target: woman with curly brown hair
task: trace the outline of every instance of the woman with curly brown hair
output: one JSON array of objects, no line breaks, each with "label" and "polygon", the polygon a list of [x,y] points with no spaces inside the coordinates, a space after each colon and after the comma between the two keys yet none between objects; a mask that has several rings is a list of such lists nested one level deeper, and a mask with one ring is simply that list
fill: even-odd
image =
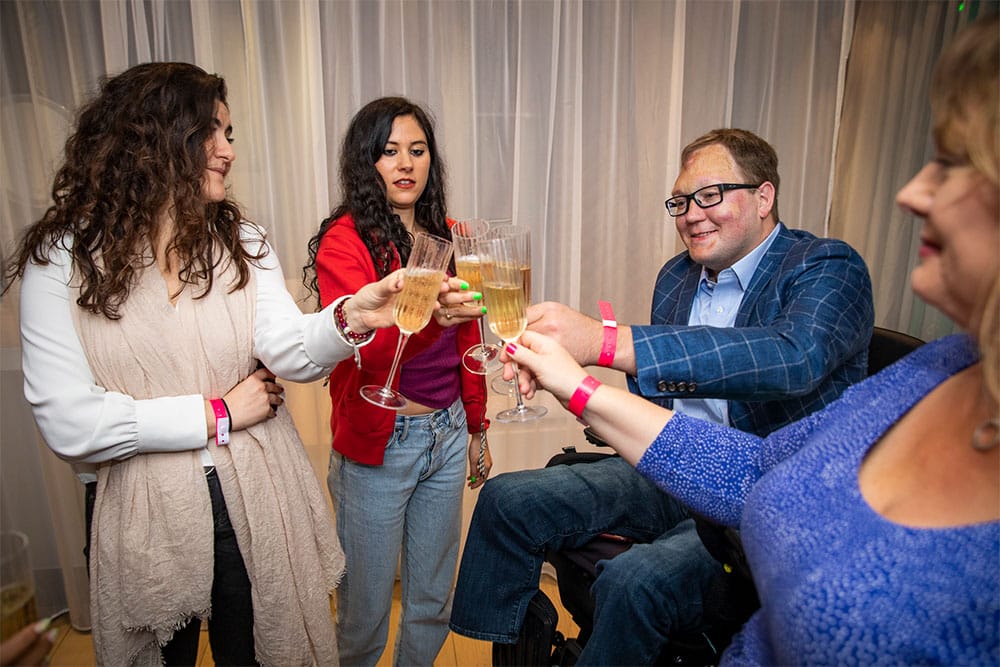
[{"label": "woman with curly brown hair", "polygon": [[321,313],[302,315],[285,288],[281,269],[262,228],[244,220],[239,206],[228,197],[225,180],[235,158],[225,80],[185,63],[148,63],[103,81],[98,95],[80,110],[52,189],[54,204],[29,228],[14,257],[7,279],[21,278],[21,324],[25,392],[45,441],[62,458],[90,469],[82,473],[97,480],[92,528],[91,599],[95,650],[99,664],[195,664],[200,620],[210,616],[209,639],[216,664],[326,665],[338,662],[328,596],[342,575],[344,560],[325,499],[287,411],[280,411],[283,390],[274,375],[296,381],[316,380],[372,338],[374,328],[392,324],[392,302],[401,285],[396,273],[336,301]]},{"label": "woman with curly brown hair", "polygon": [[[393,664],[430,666],[447,636],[451,594],[459,546],[463,478],[472,489],[482,485],[492,464],[485,442],[485,383],[483,377],[466,371],[460,362],[461,353],[480,341],[475,319],[485,313],[477,293],[465,292],[465,302],[450,306],[407,342],[396,387],[408,402],[398,413],[367,402],[358,392],[363,384],[383,385],[389,375],[399,334],[395,328],[378,332],[373,343],[361,351],[359,362],[344,361],[332,372],[330,385],[333,439],[328,484],[338,517],[338,533],[347,555],[348,570],[337,594],[338,639],[344,664],[375,665],[385,647],[398,562],[403,606]],[[313,282],[324,305],[407,263],[415,234],[423,231],[442,238],[450,237],[445,201],[444,169],[429,115],[419,106],[399,96],[374,99],[355,114],[345,136],[339,164],[343,201],[324,222],[310,244],[311,260],[305,273],[317,272]]]}]

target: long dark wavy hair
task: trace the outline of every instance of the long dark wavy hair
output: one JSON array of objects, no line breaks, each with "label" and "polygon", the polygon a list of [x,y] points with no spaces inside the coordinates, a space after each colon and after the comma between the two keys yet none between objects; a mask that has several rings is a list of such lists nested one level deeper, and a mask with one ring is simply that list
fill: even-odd
[{"label": "long dark wavy hair", "polygon": [[394,119],[412,115],[425,133],[430,159],[430,166],[427,184],[415,207],[415,222],[432,234],[445,238],[451,238],[446,219],[445,168],[437,147],[432,119],[421,107],[402,97],[384,97],[368,102],[353,118],[344,137],[339,168],[342,200],[322,222],[317,233],[308,243],[309,261],[303,270],[303,282],[315,295],[319,293],[316,271],[316,257],[322,238],[337,219],[346,214],[351,214],[359,234],[370,254],[380,279],[390,272],[394,247],[405,266],[413,240],[400,219],[391,209],[386,192],[386,186],[375,165],[381,157],[391,134]]},{"label": "long dark wavy hair", "polygon": [[216,101],[227,102],[225,80],[188,63],[160,62],[137,65],[116,76],[103,79],[97,95],[77,112],[74,131],[65,144],[64,161],[57,172],[52,189],[53,204],[41,219],[28,228],[14,252],[4,278],[6,291],[30,261],[47,265],[50,251],[60,246],[71,253],[75,279],[82,283],[77,305],[91,312],[116,320],[141,270],[156,261],[145,251],[156,237],[159,216],[168,209],[175,219],[175,233],[167,248],[180,259],[180,283],[201,287],[196,299],[212,290],[214,268],[227,257],[234,260],[239,274],[230,289],[244,288],[250,276],[249,263],[258,261],[267,250],[255,255],[245,250],[240,239],[241,208],[231,199],[206,204],[201,193],[207,165],[206,143],[212,135]]}]

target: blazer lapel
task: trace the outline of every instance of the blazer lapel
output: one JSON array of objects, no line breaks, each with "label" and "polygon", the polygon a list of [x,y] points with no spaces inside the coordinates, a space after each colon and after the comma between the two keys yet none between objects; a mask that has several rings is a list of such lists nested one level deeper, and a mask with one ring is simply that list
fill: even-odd
[{"label": "blazer lapel", "polygon": [[761,260],[754,274],[749,287],[742,301],[736,318],[735,327],[743,327],[751,325],[750,317],[755,310],[757,304],[766,291],[768,299],[774,299],[772,283],[777,277],[782,261],[795,239],[786,227],[782,226],[776,238]]},{"label": "blazer lapel", "polygon": [[658,303],[653,303],[652,314],[652,324],[686,325],[689,320],[691,310],[701,274],[701,267],[685,257],[684,261],[678,262],[669,272],[667,280],[673,287],[661,293]]}]

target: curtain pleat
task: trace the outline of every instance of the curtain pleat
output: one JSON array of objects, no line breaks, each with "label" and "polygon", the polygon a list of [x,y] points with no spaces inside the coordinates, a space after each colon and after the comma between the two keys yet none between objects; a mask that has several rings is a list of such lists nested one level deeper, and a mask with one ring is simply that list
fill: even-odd
[{"label": "curtain pleat", "polygon": [[844,83],[844,96],[833,175],[829,236],[841,238],[859,250],[868,263],[874,287],[876,324],[905,331],[927,340],[950,333],[955,328],[945,316],[911,295],[908,276],[916,263],[920,223],[894,205],[895,194],[931,157],[929,92],[932,69],[943,44],[970,16],[960,14],[949,3],[902,3],[890,2],[859,2]]}]

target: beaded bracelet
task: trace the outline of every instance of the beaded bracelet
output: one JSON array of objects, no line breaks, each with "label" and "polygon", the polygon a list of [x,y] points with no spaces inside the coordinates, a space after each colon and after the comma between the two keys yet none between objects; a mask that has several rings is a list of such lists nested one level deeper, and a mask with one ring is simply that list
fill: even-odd
[{"label": "beaded bracelet", "polygon": [[368,340],[375,334],[375,329],[362,333],[351,331],[344,312],[344,309],[347,299],[343,299],[337,303],[334,309],[334,316],[338,331],[344,338],[348,342],[354,344],[360,343]]},{"label": "beaded bracelet", "polygon": [[333,309],[333,318],[336,328],[342,339],[350,345],[353,349],[353,354],[357,368],[360,370],[362,366],[360,357],[359,346],[367,344],[373,340],[375,333],[374,329],[364,333],[359,333],[351,331],[344,312],[344,306],[346,302],[352,295],[345,295],[336,303]]}]

